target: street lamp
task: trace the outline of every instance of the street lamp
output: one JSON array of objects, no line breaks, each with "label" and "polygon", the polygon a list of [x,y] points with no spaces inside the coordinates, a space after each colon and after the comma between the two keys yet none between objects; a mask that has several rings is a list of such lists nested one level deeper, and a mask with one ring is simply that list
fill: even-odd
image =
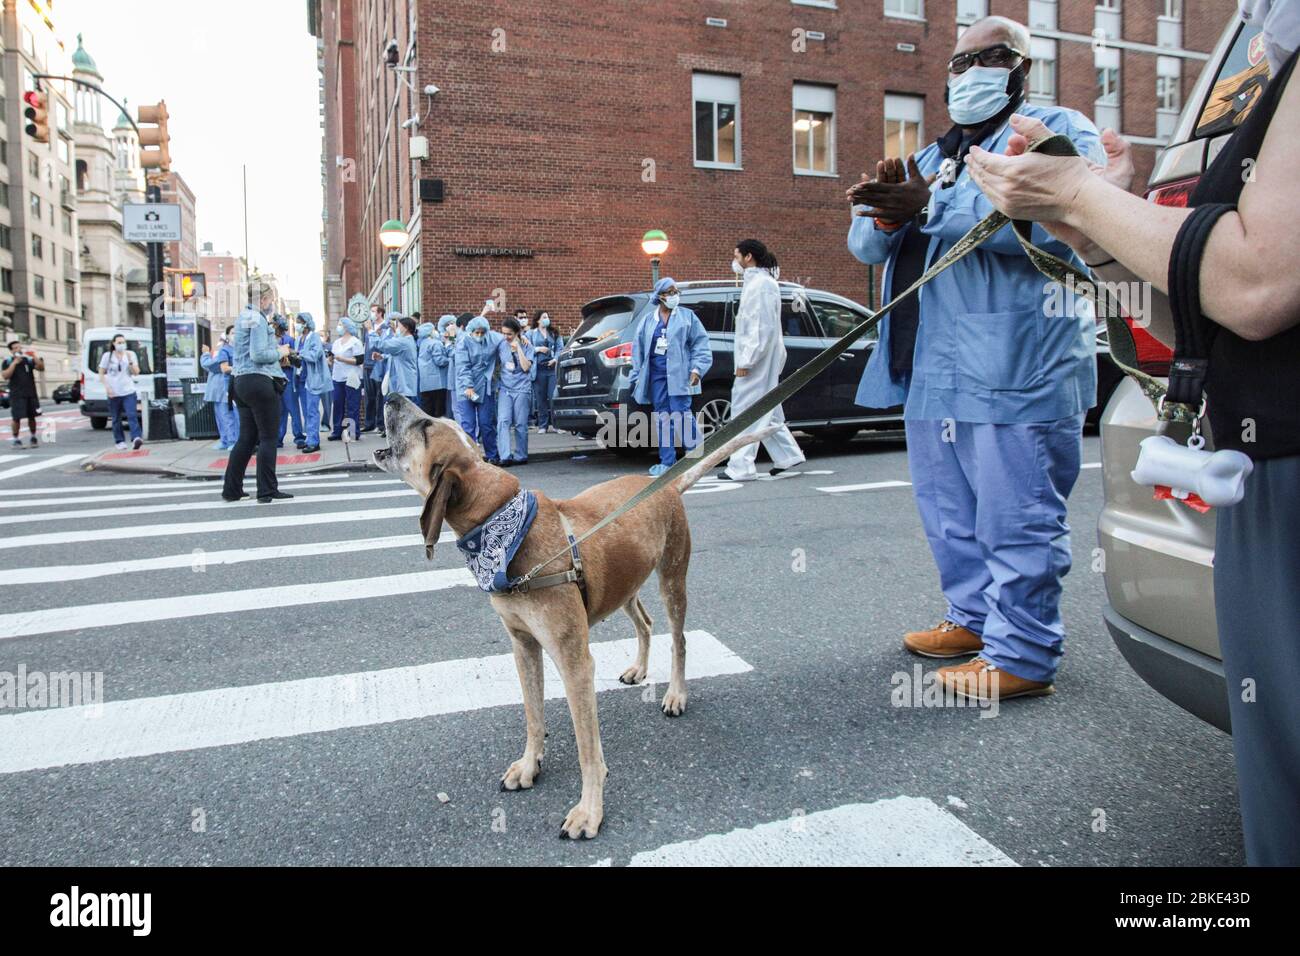
[{"label": "street lamp", "polygon": [[653,229],[644,234],[641,245],[644,252],[651,257],[652,275],[652,285],[658,282],[661,257],[668,249],[669,243],[666,233],[661,230]]},{"label": "street lamp", "polygon": [[400,300],[398,266],[398,251],[407,243],[408,235],[406,227],[400,220],[390,219],[382,224],[379,233],[379,238],[382,246],[389,251],[390,257],[392,311],[396,312],[400,311]]}]

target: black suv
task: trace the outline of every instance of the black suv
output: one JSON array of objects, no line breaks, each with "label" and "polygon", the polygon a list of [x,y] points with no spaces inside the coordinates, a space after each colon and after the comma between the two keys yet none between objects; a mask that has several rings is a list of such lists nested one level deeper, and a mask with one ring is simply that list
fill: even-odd
[{"label": "black suv", "polygon": [[[555,426],[583,435],[596,436],[607,418],[617,421],[620,412],[649,411],[633,402],[629,382],[634,328],[654,307],[652,291],[605,296],[583,306],[583,321],[558,356],[554,413]],[[865,409],[853,400],[868,359],[878,340],[873,329],[783,406],[788,425],[828,441],[845,442],[863,428],[901,428],[902,406],[886,409]],[[737,281],[678,282],[682,306],[694,311],[707,331],[715,361],[702,380],[702,394],[695,398],[694,408],[705,436],[728,419],[734,372],[734,319],[741,291]],[[834,294],[782,281],[782,324],[788,356],[783,379],[871,314],[864,306]]]}]

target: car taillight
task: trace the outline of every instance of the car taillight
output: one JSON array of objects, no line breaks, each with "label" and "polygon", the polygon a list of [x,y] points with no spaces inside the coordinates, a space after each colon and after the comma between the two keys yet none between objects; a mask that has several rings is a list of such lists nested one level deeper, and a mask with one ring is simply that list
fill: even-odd
[{"label": "car taillight", "polygon": [[1187,179],[1171,182],[1148,191],[1146,195],[1147,200],[1163,206],[1186,208],[1191,193],[1197,184],[1199,177],[1193,177]]},{"label": "car taillight", "polygon": [[[1153,375],[1168,376],[1172,350],[1154,337],[1143,327],[1135,325],[1133,319],[1126,316],[1125,320],[1133,334],[1140,370]],[[1164,206],[1186,208],[1192,192],[1199,181],[1199,177],[1191,177],[1162,185],[1148,191],[1145,198],[1149,201]]]},{"label": "car taillight", "polygon": [[632,351],[633,347],[631,341],[619,345],[613,346],[603,350],[599,353],[602,360],[608,366],[630,365],[632,361]]}]

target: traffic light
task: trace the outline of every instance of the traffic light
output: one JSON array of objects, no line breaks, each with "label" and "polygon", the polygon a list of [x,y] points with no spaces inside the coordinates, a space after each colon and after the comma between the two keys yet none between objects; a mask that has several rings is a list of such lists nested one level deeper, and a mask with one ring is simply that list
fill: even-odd
[{"label": "traffic light", "polygon": [[180,277],[181,301],[188,301],[193,298],[203,299],[206,295],[205,288],[205,273],[199,272],[183,272]]},{"label": "traffic light", "polygon": [[137,107],[137,120],[138,124],[157,124],[152,128],[142,127],[139,132],[140,146],[140,166],[145,169],[156,169],[162,172],[168,172],[170,168],[168,121],[168,113],[164,100],[154,105]]},{"label": "traffic light", "polygon": [[24,115],[26,122],[24,131],[36,141],[42,143],[49,143],[48,110],[48,101],[47,94],[43,91],[38,89],[24,93],[23,98],[25,104]]}]

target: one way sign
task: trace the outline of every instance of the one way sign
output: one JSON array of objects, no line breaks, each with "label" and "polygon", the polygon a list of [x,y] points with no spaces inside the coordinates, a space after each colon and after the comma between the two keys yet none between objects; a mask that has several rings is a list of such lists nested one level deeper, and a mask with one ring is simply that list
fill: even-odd
[{"label": "one way sign", "polygon": [[128,241],[155,242],[181,241],[181,205],[173,203],[126,203],[123,207],[123,226],[124,238]]}]

